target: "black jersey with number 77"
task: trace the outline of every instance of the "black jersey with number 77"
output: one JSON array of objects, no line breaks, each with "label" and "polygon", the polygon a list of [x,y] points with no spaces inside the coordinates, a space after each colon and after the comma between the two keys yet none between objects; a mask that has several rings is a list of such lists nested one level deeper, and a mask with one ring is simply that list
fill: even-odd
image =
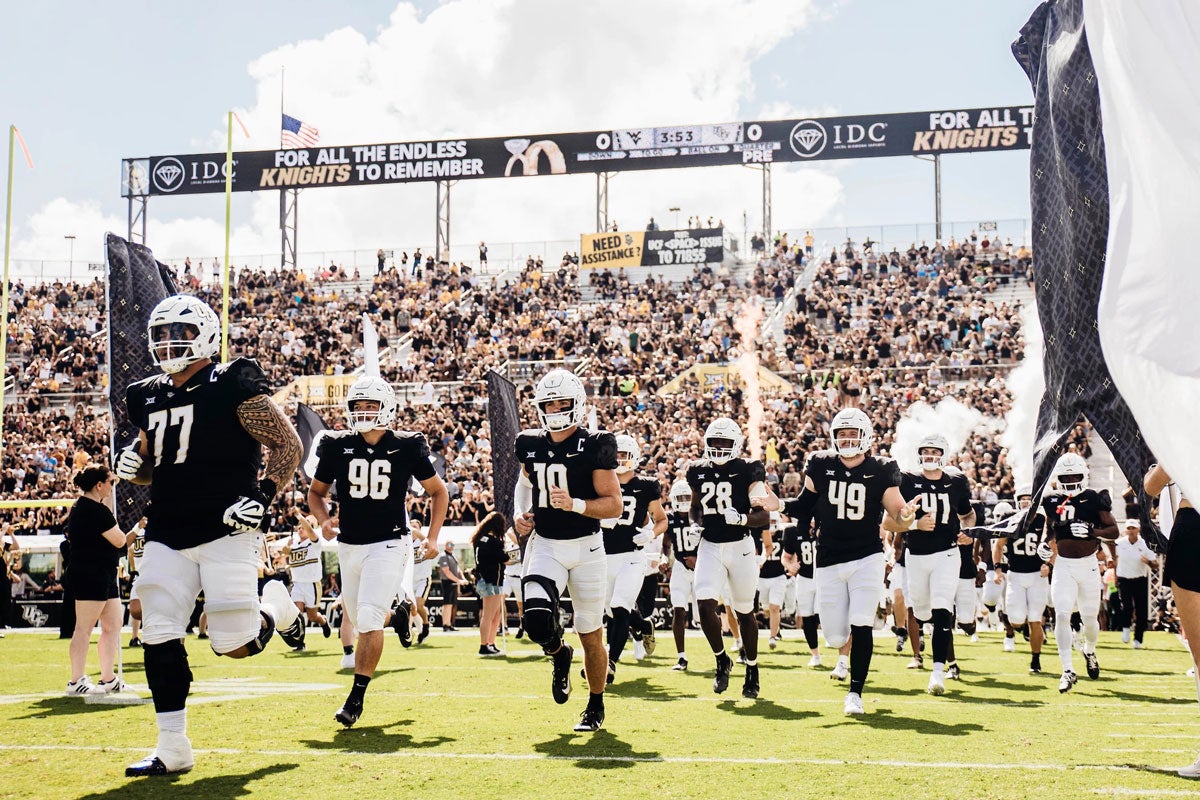
[{"label": "black jersey with number 77", "polygon": [[883,497],[888,489],[901,484],[901,474],[896,461],[868,454],[861,463],[848,468],[834,452],[815,452],[808,460],[805,471],[806,478],[812,481],[817,493],[815,516],[818,521],[817,568],[844,563],[882,552],[880,528],[884,512]]}]

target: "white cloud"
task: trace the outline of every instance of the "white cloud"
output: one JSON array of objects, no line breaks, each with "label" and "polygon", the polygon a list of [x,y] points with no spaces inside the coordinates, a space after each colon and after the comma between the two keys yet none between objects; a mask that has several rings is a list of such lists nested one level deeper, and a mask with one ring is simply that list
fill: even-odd
[{"label": "white cloud", "polygon": [[[255,103],[238,111],[252,135],[235,146],[266,150],[278,145],[280,70],[286,67],[287,111],[320,128],[323,145],[601,129],[614,126],[727,121],[745,118],[759,108],[751,69],[756,60],[818,15],[812,0],[779,4],[770,0],[698,0],[685,7],[666,1],[618,0],[601,4],[560,3],[555,0],[450,0],[423,17],[409,4],[400,4],[377,33],[368,35],[346,28],[262,54],[246,67],[255,84]],[[463,181],[452,193],[452,240],[466,251],[483,238],[492,243],[574,239],[595,225],[594,176],[563,176],[521,181]],[[373,251],[378,246],[431,249],[435,226],[434,187],[428,184],[303,192],[300,211],[300,251]],[[667,208],[679,205],[681,223],[690,213],[720,217],[740,235],[744,209],[752,232],[760,227],[759,172],[737,167],[617,175],[610,185],[610,216],[626,227],[644,227],[649,216],[674,223]],[[774,219],[796,221],[825,219],[841,198],[841,184],[830,169],[777,165],[773,171]],[[104,219],[93,205],[56,200],[35,214],[20,234],[20,253],[43,256],[63,250],[62,231],[97,240],[104,229],[125,230],[124,218]],[[163,259],[222,252],[223,217],[169,220],[169,201],[151,203],[150,244]],[[278,195],[264,193],[237,198],[233,253],[279,253]],[[225,131],[221,128],[195,142],[197,149],[223,151]],[[504,256],[493,245],[492,259]]]}]

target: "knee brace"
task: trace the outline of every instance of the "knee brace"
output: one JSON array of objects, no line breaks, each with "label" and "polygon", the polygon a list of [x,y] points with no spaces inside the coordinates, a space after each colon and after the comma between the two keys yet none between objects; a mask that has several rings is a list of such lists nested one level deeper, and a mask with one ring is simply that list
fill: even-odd
[{"label": "knee brace", "polygon": [[152,694],[156,712],[163,713],[182,710],[185,706],[192,678],[186,650],[182,639],[176,639],[160,644],[143,644],[144,665],[147,682]]},{"label": "knee brace", "polygon": [[557,644],[561,641],[563,630],[559,620],[559,593],[555,582],[541,576],[529,575],[522,577],[522,591],[525,598],[522,619],[524,630],[531,640],[545,649],[556,649]]},{"label": "knee brace", "polygon": [[935,629],[941,629],[947,631],[952,630],[955,624],[955,620],[953,612],[947,609],[933,609],[931,616]]}]

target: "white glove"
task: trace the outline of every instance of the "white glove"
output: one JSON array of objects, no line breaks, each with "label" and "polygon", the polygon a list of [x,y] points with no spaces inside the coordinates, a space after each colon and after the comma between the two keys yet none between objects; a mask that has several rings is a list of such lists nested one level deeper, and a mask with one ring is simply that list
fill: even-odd
[{"label": "white glove", "polygon": [[745,526],[747,521],[747,516],[733,508],[726,508],[723,513],[726,524],[733,526]]},{"label": "white glove", "polygon": [[1044,562],[1049,562],[1053,556],[1053,550],[1048,542],[1041,542],[1037,547],[1036,552],[1037,556]]},{"label": "white glove", "polygon": [[618,522],[618,518],[604,518],[600,520],[600,525],[602,529],[614,529]]},{"label": "white glove", "polygon": [[251,532],[260,530],[266,509],[264,503],[259,500],[247,497],[241,497],[226,509],[223,518],[223,523],[238,531]]},{"label": "white glove", "polygon": [[1072,536],[1078,538],[1087,538],[1090,534],[1093,526],[1090,523],[1083,521],[1070,522],[1069,529]]},{"label": "white glove", "polygon": [[645,528],[640,528],[632,538],[633,544],[637,547],[642,547],[649,543],[653,539],[653,535],[652,531]]},{"label": "white glove", "polygon": [[120,451],[115,464],[114,473],[121,480],[131,481],[136,477],[145,461],[138,451],[139,442],[135,441],[134,443]]}]

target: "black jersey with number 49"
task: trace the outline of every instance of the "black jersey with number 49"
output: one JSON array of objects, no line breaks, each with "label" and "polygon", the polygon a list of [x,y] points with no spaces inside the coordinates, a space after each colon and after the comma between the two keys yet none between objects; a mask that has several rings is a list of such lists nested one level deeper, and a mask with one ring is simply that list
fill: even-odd
[{"label": "black jersey with number 49", "polygon": [[622,515],[618,518],[614,527],[603,529],[604,547],[607,554],[632,552],[637,549],[633,542],[633,538],[646,523],[649,507],[652,502],[661,498],[661,487],[657,480],[642,476],[636,476],[621,485],[622,499]]},{"label": "black jersey with number 49", "polygon": [[880,527],[884,511],[883,498],[888,488],[901,486],[901,472],[894,460],[868,455],[858,466],[846,467],[837,453],[826,451],[813,454],[806,465],[806,478],[812,481],[817,493],[815,516],[819,525],[818,535],[817,566],[822,567],[860,559],[882,551]]},{"label": "black jersey with number 49", "polygon": [[692,523],[688,513],[671,512],[668,516],[668,525],[665,535],[669,538],[671,548],[677,561],[690,557],[696,557],[701,535],[701,529]]},{"label": "black jersey with number 49", "polygon": [[902,473],[901,493],[907,504],[915,500],[918,504],[916,515],[918,520],[927,515],[933,515],[935,526],[930,532],[915,529],[904,532],[907,552],[914,555],[924,555],[945,551],[954,546],[961,527],[959,517],[969,513],[972,507],[970,485],[965,475],[957,471],[943,470],[938,480],[932,480],[922,473]]},{"label": "black jersey with number 49", "polygon": [[573,539],[585,537],[600,530],[600,520],[552,507],[550,503],[550,488],[557,487],[565,489],[572,498],[591,500],[599,496],[594,487],[594,472],[598,470],[615,470],[617,466],[617,448],[615,435],[606,431],[590,432],[579,428],[562,442],[554,442],[545,430],[525,430],[516,437],[515,449],[517,458],[532,484],[532,509],[537,535],[550,539]]},{"label": "black jersey with number 49", "polygon": [[693,498],[699,498],[701,512],[702,538],[715,543],[722,543],[739,541],[750,533],[750,528],[728,525],[724,515],[725,510],[731,508],[742,514],[749,514],[751,510],[749,492],[751,486],[765,480],[765,469],[761,461],[732,458],[720,465],[708,460],[695,461],[687,469],[686,480],[692,490]]},{"label": "black jersey with number 49", "polygon": [[324,483],[336,484],[338,494],[339,540],[347,544],[367,544],[399,538],[408,533],[405,504],[412,477],[422,481],[433,477],[436,473],[430,460],[430,451],[424,435],[412,432],[397,432],[389,430],[373,445],[357,432],[347,431],[328,434],[319,442],[314,478]]},{"label": "black jersey with number 49", "polygon": [[126,404],[131,421],[147,435],[148,461],[152,466],[151,502],[147,512],[146,540],[164,544],[174,549],[185,549],[219,539],[235,531],[223,523],[224,511],[241,497],[256,493],[262,446],[241,426],[237,408],[245,401],[271,392],[266,376],[255,360],[240,358],[228,363],[207,365],[177,388],[165,373],[131,384],[126,391]]}]

